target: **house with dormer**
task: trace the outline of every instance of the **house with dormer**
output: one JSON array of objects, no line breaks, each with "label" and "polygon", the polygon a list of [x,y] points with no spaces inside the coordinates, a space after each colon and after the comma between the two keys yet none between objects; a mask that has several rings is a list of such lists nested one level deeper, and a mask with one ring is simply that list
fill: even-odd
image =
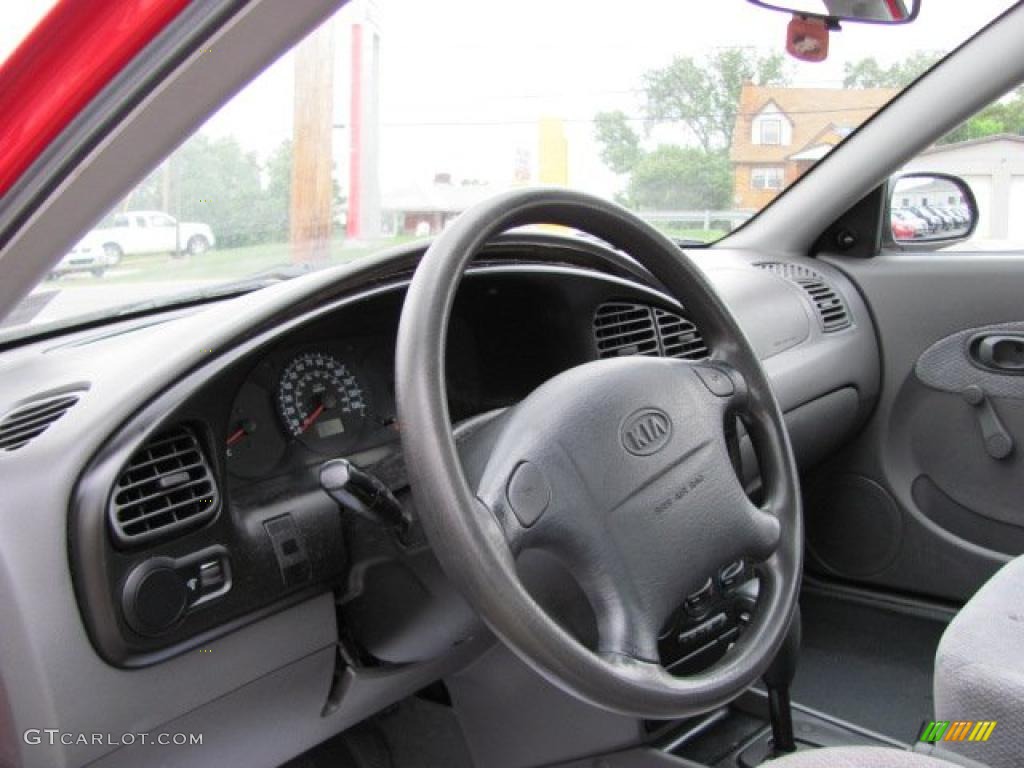
[{"label": "house with dormer", "polygon": [[734,173],[733,206],[742,210],[760,210],[896,94],[898,90],[881,88],[844,90],[758,86],[748,83],[743,86],[730,149],[730,156]]}]

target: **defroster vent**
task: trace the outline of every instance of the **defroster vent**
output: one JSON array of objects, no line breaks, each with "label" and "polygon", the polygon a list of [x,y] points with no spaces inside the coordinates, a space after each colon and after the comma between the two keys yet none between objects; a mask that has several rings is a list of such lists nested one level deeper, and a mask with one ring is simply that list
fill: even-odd
[{"label": "defroster vent", "polygon": [[215,515],[219,500],[218,489],[214,476],[198,439],[189,427],[180,426],[152,438],[133,456],[117,480],[110,506],[110,519],[114,537],[120,545],[134,545],[166,538],[205,522]]},{"label": "defroster vent", "polygon": [[40,435],[65,414],[80,399],[80,392],[52,396],[32,401],[10,411],[0,422],[0,451],[13,451],[25,446],[32,440]]},{"label": "defroster vent", "polygon": [[612,301],[600,305],[595,312],[593,324],[594,335],[599,357],[604,358],[632,355],[658,356],[692,360],[705,359],[709,353],[701,335],[693,323],[677,314],[636,302]]},{"label": "defroster vent", "polygon": [[853,324],[846,304],[842,297],[821,273],[800,264],[779,262],[761,262],[754,265],[759,268],[773,273],[799,286],[808,296],[814,305],[820,321],[823,332],[829,333],[845,329]]}]

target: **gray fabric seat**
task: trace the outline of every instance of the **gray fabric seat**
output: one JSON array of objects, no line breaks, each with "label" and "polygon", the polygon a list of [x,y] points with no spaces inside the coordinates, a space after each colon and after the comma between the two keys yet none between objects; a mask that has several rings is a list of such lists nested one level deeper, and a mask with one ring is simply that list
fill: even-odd
[{"label": "gray fabric seat", "polygon": [[951,623],[942,637],[936,656],[934,687],[936,720],[995,720],[997,724],[987,742],[943,742],[944,747],[996,768],[1018,768],[1024,764],[1024,557],[1019,557],[1001,568],[970,600]]},{"label": "gray fabric seat", "polygon": [[811,750],[788,755],[764,764],[766,768],[835,768],[959,768],[956,764],[904,750],[873,747],[836,747]]}]

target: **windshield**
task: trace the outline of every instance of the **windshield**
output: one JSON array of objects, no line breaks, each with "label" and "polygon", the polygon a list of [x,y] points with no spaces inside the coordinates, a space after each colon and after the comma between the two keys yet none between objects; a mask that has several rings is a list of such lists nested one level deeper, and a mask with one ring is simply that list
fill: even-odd
[{"label": "windshield", "polygon": [[[714,3],[644,0],[615,6],[575,0],[489,3],[478,0],[366,0],[350,4],[254,80],[111,209],[67,254],[48,254],[53,270],[0,325],[0,339],[28,335],[45,328],[254,288],[313,269],[350,261],[398,243],[435,234],[472,203],[509,188],[539,184],[563,185],[616,200],[680,241],[714,242],[759,212],[923,71],[1011,4],[1006,0],[975,0],[967,5],[925,0],[918,20],[902,27],[851,23],[832,33],[827,61],[807,64],[785,55],[787,16],[735,0]],[[19,0],[0,44],[1,59],[53,4],[52,0]]]}]

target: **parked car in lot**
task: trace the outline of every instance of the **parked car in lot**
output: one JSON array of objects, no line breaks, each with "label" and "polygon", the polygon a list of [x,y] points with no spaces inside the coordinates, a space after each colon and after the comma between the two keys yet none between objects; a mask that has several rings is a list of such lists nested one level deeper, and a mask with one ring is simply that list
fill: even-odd
[{"label": "parked car in lot", "polygon": [[49,278],[55,279],[67,274],[75,273],[90,272],[96,277],[102,277],[108,267],[116,263],[110,257],[104,248],[103,241],[91,232],[74,246],[50,271]]},{"label": "parked car in lot", "polygon": [[949,215],[954,220],[956,228],[963,228],[968,226],[970,222],[970,218],[966,213],[959,211],[956,207],[951,206],[940,209],[945,213]]},{"label": "parked car in lot", "polygon": [[115,214],[110,220],[110,225],[97,228],[92,233],[99,239],[109,265],[118,264],[123,256],[157,253],[175,253],[186,252],[192,255],[201,255],[216,244],[212,229],[205,223],[179,221],[165,213],[158,211],[134,210]]},{"label": "parked car in lot", "polygon": [[898,241],[903,240],[910,240],[918,237],[919,230],[916,228],[904,222],[894,219],[892,220],[892,231],[894,239]]},{"label": "parked car in lot", "polygon": [[905,209],[896,208],[891,211],[891,223],[894,237],[898,240],[924,237],[933,231],[932,225],[927,221],[917,216]]},{"label": "parked car in lot", "polygon": [[927,205],[922,206],[935,215],[941,220],[943,229],[948,230],[953,230],[956,226],[956,220],[951,214],[939,207],[934,205]]}]

